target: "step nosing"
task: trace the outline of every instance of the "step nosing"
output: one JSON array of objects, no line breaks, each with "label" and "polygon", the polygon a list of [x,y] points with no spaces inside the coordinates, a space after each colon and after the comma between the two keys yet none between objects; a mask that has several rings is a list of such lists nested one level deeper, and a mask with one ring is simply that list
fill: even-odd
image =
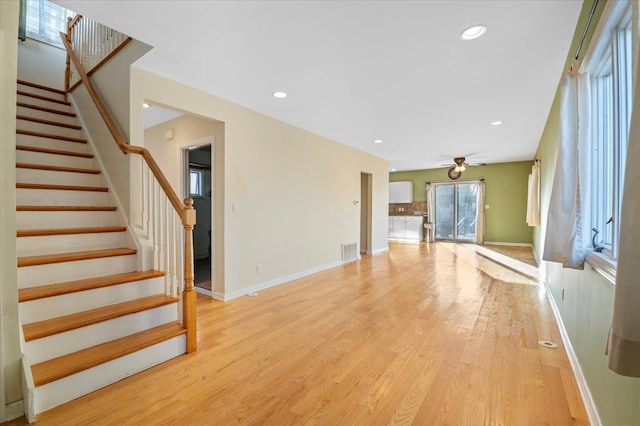
[{"label": "step nosing", "polygon": [[117,206],[73,206],[29,205],[16,205],[16,211],[27,211],[50,212],[68,211],[75,212],[94,212],[113,211],[117,211]]},{"label": "step nosing", "polygon": [[81,126],[76,124],[72,124],[50,120],[43,119],[38,117],[32,117],[19,114],[16,117],[17,120],[29,121],[35,123],[53,126],[62,127],[69,129],[76,130],[82,130]]},{"label": "step nosing", "polygon": [[24,80],[21,79],[17,79],[17,84],[23,85],[31,87],[38,89],[52,92],[61,95],[65,96],[66,94],[65,90],[58,89],[48,86],[37,83]]},{"label": "step nosing", "polygon": [[137,253],[137,250],[128,248],[117,248],[119,249],[96,250],[91,251],[73,252],[53,254],[32,256],[23,256],[18,258],[17,267],[23,267],[36,266],[57,263],[61,263],[77,261],[98,259],[112,257],[133,255]]},{"label": "step nosing", "polygon": [[52,134],[21,129],[16,129],[16,134],[21,135],[37,137],[49,139],[59,140],[77,143],[87,144],[87,140],[82,138],[77,138],[68,136]]},{"label": "step nosing", "polygon": [[163,277],[166,273],[162,271],[145,271],[141,272],[130,272],[72,281],[51,284],[40,286],[23,288],[18,290],[19,294],[19,302],[24,302],[90,290],[103,288],[116,285],[132,283],[149,279]]},{"label": "step nosing", "polygon": [[71,104],[70,102],[49,97],[33,93],[27,92],[21,90],[17,90],[17,95],[19,95],[33,98],[49,102],[70,106]]},{"label": "step nosing", "polygon": [[40,229],[18,230],[17,233],[17,237],[26,237],[49,236],[73,235],[106,233],[112,233],[125,232],[127,227],[121,226],[106,226],[104,227],[69,228],[59,228]]},{"label": "step nosing", "polygon": [[24,324],[23,329],[26,343],[27,342],[77,329],[108,321],[114,319],[150,310],[179,302],[179,298],[162,295],[155,295],[84,311],[46,320]]},{"label": "step nosing", "polygon": [[16,163],[16,168],[20,168],[33,170],[37,170],[57,172],[63,172],[85,174],[95,174],[93,175],[101,174],[101,170],[97,169],[77,168],[73,167],[57,166],[43,164],[25,163]]},{"label": "step nosing", "polygon": [[74,191],[99,192],[108,192],[108,188],[106,187],[80,186],[66,185],[37,184],[33,183],[17,183],[16,186],[17,189],[32,189],[51,190]]},{"label": "step nosing", "polygon": [[94,158],[94,154],[85,153],[70,151],[58,150],[46,148],[37,147],[26,145],[16,145],[16,150],[49,154],[56,155],[71,156],[85,158],[90,159]]},{"label": "step nosing", "polygon": [[17,107],[21,107],[26,108],[38,110],[44,112],[61,115],[74,118],[78,115],[72,112],[63,111],[38,105],[31,104],[23,102],[17,102]]},{"label": "step nosing", "polygon": [[106,363],[171,339],[186,333],[186,329],[176,321],[174,321],[117,339],[97,345],[66,355],[36,364],[31,367],[35,386],[41,386]]}]

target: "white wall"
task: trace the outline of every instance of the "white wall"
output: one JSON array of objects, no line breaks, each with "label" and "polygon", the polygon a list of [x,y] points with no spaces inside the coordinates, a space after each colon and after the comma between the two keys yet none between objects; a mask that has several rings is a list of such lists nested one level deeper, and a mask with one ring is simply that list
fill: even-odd
[{"label": "white wall", "polygon": [[18,66],[18,75],[20,79],[62,90],[64,90],[64,77],[66,65],[66,51],[56,47],[28,38],[23,42],[18,42],[18,53],[19,57]]},{"label": "white wall", "polygon": [[0,377],[0,421],[8,420],[7,415],[15,415],[15,412],[6,406],[21,400],[19,334],[17,291],[16,245],[15,170],[16,87],[17,69],[18,0],[2,0],[0,4],[0,75],[0,254]]},{"label": "white wall", "polygon": [[131,141],[135,146],[144,144],[142,102],[146,100],[224,122],[224,183],[223,192],[224,200],[224,251],[225,257],[224,294],[227,298],[244,294],[252,289],[301,273],[340,263],[340,244],[359,241],[360,223],[360,206],[353,203],[360,200],[360,172],[373,173],[372,250],[387,248],[388,186],[388,165],[387,161],[348,147],[197,90],[132,66],[131,121]]}]

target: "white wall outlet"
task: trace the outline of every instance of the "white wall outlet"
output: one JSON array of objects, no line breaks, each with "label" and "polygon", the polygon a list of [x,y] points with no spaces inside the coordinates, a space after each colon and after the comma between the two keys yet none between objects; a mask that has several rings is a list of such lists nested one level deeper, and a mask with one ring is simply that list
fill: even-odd
[{"label": "white wall outlet", "polygon": [[262,265],[258,263],[257,265],[256,263],[256,273],[260,272],[262,268]]},{"label": "white wall outlet", "polygon": [[238,211],[238,205],[236,203],[232,203],[232,211],[233,213],[237,213]]},{"label": "white wall outlet", "polygon": [[488,209],[486,210],[490,209],[490,205],[489,204],[485,204],[485,209]]}]

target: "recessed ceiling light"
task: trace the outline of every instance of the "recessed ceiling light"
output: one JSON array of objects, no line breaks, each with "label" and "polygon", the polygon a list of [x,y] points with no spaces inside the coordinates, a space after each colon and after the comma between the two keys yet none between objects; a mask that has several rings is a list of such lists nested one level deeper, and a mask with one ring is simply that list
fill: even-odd
[{"label": "recessed ceiling light", "polygon": [[498,120],[491,122],[491,125],[494,126],[498,126],[503,124],[503,121],[501,120]]},{"label": "recessed ceiling light", "polygon": [[391,171],[394,172],[397,170],[394,168],[392,168]]},{"label": "recessed ceiling light", "polygon": [[145,108],[149,108],[150,106],[151,105],[147,103],[143,103],[143,107]]},{"label": "recessed ceiling light", "polygon": [[288,94],[282,91],[276,91],[272,93],[273,96],[277,98],[286,98]]},{"label": "recessed ceiling light", "polygon": [[486,33],[487,27],[483,25],[475,25],[466,29],[461,33],[460,38],[463,40],[472,40],[480,37]]},{"label": "recessed ceiling light", "polygon": [[383,142],[381,139],[378,139],[374,140],[374,143],[379,144]]}]

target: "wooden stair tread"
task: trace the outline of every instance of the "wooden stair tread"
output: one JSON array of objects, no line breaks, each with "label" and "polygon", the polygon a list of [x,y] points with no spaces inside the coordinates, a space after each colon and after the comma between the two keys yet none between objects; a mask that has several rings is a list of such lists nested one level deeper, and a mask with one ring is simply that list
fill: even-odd
[{"label": "wooden stair tread", "polygon": [[41,164],[25,163],[16,163],[16,168],[30,169],[39,170],[54,171],[65,172],[80,173],[89,174],[101,174],[101,171],[98,169],[80,168],[61,166],[57,166]]},{"label": "wooden stair tread", "polygon": [[72,156],[86,158],[93,158],[95,155],[87,153],[82,153],[70,151],[58,150],[31,146],[25,145],[16,145],[16,150],[44,153],[59,155]]},{"label": "wooden stair tread", "polygon": [[25,324],[23,326],[24,337],[26,342],[65,332],[131,314],[148,310],[178,302],[179,298],[160,294],[111,305],[41,321]]},{"label": "wooden stair tread", "polygon": [[17,102],[17,107],[21,107],[33,109],[41,111],[55,114],[62,115],[69,117],[76,117],[76,114],[72,112],[62,111],[37,105],[34,105],[23,102]]},{"label": "wooden stair tread", "polygon": [[15,188],[22,189],[33,189],[56,190],[81,191],[98,192],[108,192],[108,188],[106,187],[80,186],[66,185],[35,184],[31,183],[17,183]]},{"label": "wooden stair tread", "polygon": [[64,105],[70,106],[71,104],[70,102],[49,97],[32,93],[20,90],[18,90],[16,95],[21,95],[31,97],[33,98],[47,101]]},{"label": "wooden stair tread", "polygon": [[94,169],[80,168],[57,166],[48,165],[25,163],[16,163],[16,168],[32,169],[37,170],[55,171],[64,172],[78,173],[91,174],[99,174],[102,172],[98,169]]},{"label": "wooden stair tread", "polygon": [[86,251],[54,254],[18,257],[18,267],[23,267],[47,264],[58,263],[82,260],[86,260],[102,258],[136,254],[138,250],[127,248],[118,248],[112,249]]},{"label": "wooden stair tread", "polygon": [[116,211],[118,206],[54,206],[32,205],[19,205],[15,207],[17,211],[42,211],[40,212],[48,211],[52,212],[65,211]]},{"label": "wooden stair tread", "polygon": [[78,138],[61,135],[31,131],[22,129],[16,129],[16,134],[45,138],[65,141],[77,143],[81,143],[86,144],[87,140],[82,138]]},{"label": "wooden stair tread", "polygon": [[25,80],[17,79],[17,83],[21,85],[24,85],[32,87],[43,90],[45,90],[61,95],[66,95],[65,91],[63,90],[54,88],[36,83],[30,82]]},{"label": "wooden stair tread", "polygon": [[17,120],[21,120],[28,121],[49,125],[61,127],[77,130],[81,130],[81,126],[75,124],[71,124],[50,120],[48,120],[36,117],[32,117],[18,114],[16,117]]},{"label": "wooden stair tread", "polygon": [[145,271],[143,272],[131,272],[104,276],[40,286],[19,289],[19,302],[23,302],[67,294],[89,290],[127,283],[137,281],[153,278],[162,277],[166,274],[162,271]]},{"label": "wooden stair tread", "polygon": [[35,385],[40,386],[88,369],[135,352],[185,333],[187,331],[177,321],[137,333],[57,358],[31,366]]},{"label": "wooden stair tread", "polygon": [[23,230],[17,230],[17,237],[51,236],[62,235],[88,234],[97,233],[125,232],[127,228],[123,226],[106,226],[102,227],[93,227],[71,228],[35,229]]}]

